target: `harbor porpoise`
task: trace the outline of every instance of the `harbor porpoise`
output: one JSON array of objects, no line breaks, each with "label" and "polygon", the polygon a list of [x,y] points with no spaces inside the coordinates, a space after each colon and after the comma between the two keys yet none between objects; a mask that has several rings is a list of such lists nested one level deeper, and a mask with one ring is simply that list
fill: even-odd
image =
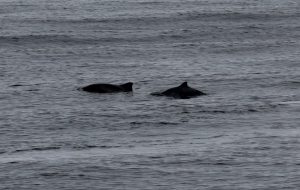
[{"label": "harbor porpoise", "polygon": [[80,88],[80,90],[87,91],[87,92],[100,93],[109,93],[126,92],[130,92],[132,91],[132,87],[133,83],[131,82],[127,82],[129,83],[121,84],[122,85],[106,84],[99,83],[97,84],[93,84]]},{"label": "harbor porpoise", "polygon": [[182,99],[186,99],[198,96],[205,95],[207,95],[206,94],[198,90],[192,88],[188,86],[187,82],[183,82],[180,86],[168,89],[168,90],[161,92],[150,93],[152,94],[150,95],[159,96],[165,96]]}]

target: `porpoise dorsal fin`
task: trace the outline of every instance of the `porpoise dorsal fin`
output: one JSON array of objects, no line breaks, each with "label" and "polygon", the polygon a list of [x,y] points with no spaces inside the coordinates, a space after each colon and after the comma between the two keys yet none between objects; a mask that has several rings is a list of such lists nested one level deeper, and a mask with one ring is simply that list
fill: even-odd
[{"label": "porpoise dorsal fin", "polygon": [[130,82],[120,85],[124,90],[125,91],[132,91],[132,87],[133,83],[131,82]]},{"label": "porpoise dorsal fin", "polygon": [[183,82],[179,87],[188,87],[188,86],[187,82]]}]

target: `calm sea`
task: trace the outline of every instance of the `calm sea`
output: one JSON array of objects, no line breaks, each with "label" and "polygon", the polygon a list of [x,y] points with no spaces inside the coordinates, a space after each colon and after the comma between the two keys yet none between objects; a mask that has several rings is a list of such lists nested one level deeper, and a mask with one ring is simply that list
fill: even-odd
[{"label": "calm sea", "polygon": [[[300,15],[300,2],[296,0],[88,0],[0,0],[0,190],[7,190],[166,190],[176,189],[183,190],[298,190],[300,186]],[[150,96],[149,93],[177,86],[186,80],[190,86],[209,94],[196,98],[184,100]],[[93,83],[105,83],[120,84],[131,81],[135,84],[133,93],[100,95],[83,92],[75,89]]]}]

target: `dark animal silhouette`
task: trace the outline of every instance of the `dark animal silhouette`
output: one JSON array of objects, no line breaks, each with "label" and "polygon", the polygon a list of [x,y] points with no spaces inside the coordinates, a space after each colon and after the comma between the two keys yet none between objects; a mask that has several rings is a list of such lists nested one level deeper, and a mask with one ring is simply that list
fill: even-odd
[{"label": "dark animal silhouette", "polygon": [[126,92],[130,92],[132,91],[132,87],[133,83],[131,82],[130,82],[123,84],[119,85],[107,84],[100,84],[102,83],[96,84],[92,84],[79,89],[81,90],[89,92],[98,93],[109,93]]},{"label": "dark animal silhouette", "polygon": [[158,96],[165,96],[182,99],[186,99],[198,96],[205,95],[207,95],[206,94],[198,90],[192,88],[188,86],[187,82],[185,82],[180,85],[180,86],[168,89],[168,90],[161,92],[156,92],[151,94],[151,95]]}]

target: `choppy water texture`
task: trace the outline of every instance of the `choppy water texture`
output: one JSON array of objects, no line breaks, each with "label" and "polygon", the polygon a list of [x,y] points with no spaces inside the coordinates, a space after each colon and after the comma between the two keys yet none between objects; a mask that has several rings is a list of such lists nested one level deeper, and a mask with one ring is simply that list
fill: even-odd
[{"label": "choppy water texture", "polygon": [[[89,189],[136,190],[178,189],[241,190],[264,189],[297,190],[300,186],[300,121],[299,117],[300,107],[300,4],[298,0],[160,0],[65,0],[0,0],[0,189],[44,189]],[[100,95],[77,91],[78,87],[99,82],[118,84],[129,81],[134,82],[134,92],[130,94]],[[149,96],[150,93],[179,85],[184,81],[209,95],[192,99],[182,100]]]}]

